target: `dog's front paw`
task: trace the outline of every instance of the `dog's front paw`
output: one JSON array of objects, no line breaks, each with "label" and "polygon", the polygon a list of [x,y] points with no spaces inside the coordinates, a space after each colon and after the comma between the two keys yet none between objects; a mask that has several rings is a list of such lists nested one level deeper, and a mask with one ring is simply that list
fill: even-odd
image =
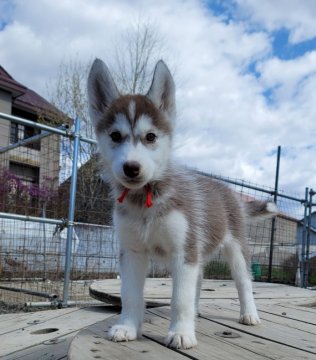
[{"label": "dog's front paw", "polygon": [[260,319],[257,313],[247,313],[240,316],[239,323],[247,325],[257,325],[261,323]]},{"label": "dog's front paw", "polygon": [[188,349],[193,347],[197,345],[197,341],[195,336],[193,332],[193,334],[182,332],[177,332],[169,331],[169,332],[165,340],[165,343],[167,347],[178,349]]},{"label": "dog's front paw", "polygon": [[137,337],[137,332],[135,328],[131,326],[125,325],[113,325],[110,330],[108,338],[113,341],[116,342],[135,340]]}]

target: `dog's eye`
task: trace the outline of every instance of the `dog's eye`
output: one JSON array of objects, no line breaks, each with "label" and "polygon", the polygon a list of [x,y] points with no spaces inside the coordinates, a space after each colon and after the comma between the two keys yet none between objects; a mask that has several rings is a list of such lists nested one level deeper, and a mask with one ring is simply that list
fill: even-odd
[{"label": "dog's eye", "polygon": [[146,141],[151,143],[155,142],[155,141],[157,137],[154,133],[148,133],[146,136]]},{"label": "dog's eye", "polygon": [[120,132],[119,131],[115,131],[111,133],[110,136],[113,142],[120,143],[122,140],[122,136]]}]

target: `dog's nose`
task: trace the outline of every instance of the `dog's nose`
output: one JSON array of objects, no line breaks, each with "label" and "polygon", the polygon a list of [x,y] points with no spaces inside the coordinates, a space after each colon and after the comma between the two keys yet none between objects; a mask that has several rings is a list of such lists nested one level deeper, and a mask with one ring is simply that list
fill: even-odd
[{"label": "dog's nose", "polygon": [[140,172],[140,165],[138,162],[134,161],[127,161],[123,166],[123,170],[126,176],[130,178],[134,178],[138,176]]}]

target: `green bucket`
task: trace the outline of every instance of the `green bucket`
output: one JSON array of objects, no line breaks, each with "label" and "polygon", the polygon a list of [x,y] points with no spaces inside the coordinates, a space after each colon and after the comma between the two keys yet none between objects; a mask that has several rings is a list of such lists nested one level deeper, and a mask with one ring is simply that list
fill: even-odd
[{"label": "green bucket", "polygon": [[254,280],[260,280],[262,275],[262,272],[261,265],[257,263],[252,263],[251,267],[252,273]]}]

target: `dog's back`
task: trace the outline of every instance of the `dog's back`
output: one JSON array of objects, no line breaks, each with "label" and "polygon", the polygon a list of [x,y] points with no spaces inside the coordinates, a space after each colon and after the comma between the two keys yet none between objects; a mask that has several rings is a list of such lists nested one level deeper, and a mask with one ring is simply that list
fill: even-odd
[{"label": "dog's back", "polygon": [[[155,186],[155,195],[154,197],[155,207],[146,212],[146,216],[152,216],[153,221],[165,215],[172,210],[178,210],[182,212],[190,224],[186,245],[186,258],[188,262],[203,262],[208,259],[211,254],[221,243],[228,234],[230,234],[239,241],[244,253],[247,254],[247,247],[245,234],[246,226],[250,218],[261,218],[274,216],[277,212],[275,205],[270,202],[265,202],[253,200],[247,203],[234,191],[219,181],[188,168],[177,165],[171,163],[164,176]],[[140,197],[137,202],[135,198],[130,198],[130,204],[133,208],[137,203],[139,207],[138,211],[143,211],[144,195],[140,192]]]}]

